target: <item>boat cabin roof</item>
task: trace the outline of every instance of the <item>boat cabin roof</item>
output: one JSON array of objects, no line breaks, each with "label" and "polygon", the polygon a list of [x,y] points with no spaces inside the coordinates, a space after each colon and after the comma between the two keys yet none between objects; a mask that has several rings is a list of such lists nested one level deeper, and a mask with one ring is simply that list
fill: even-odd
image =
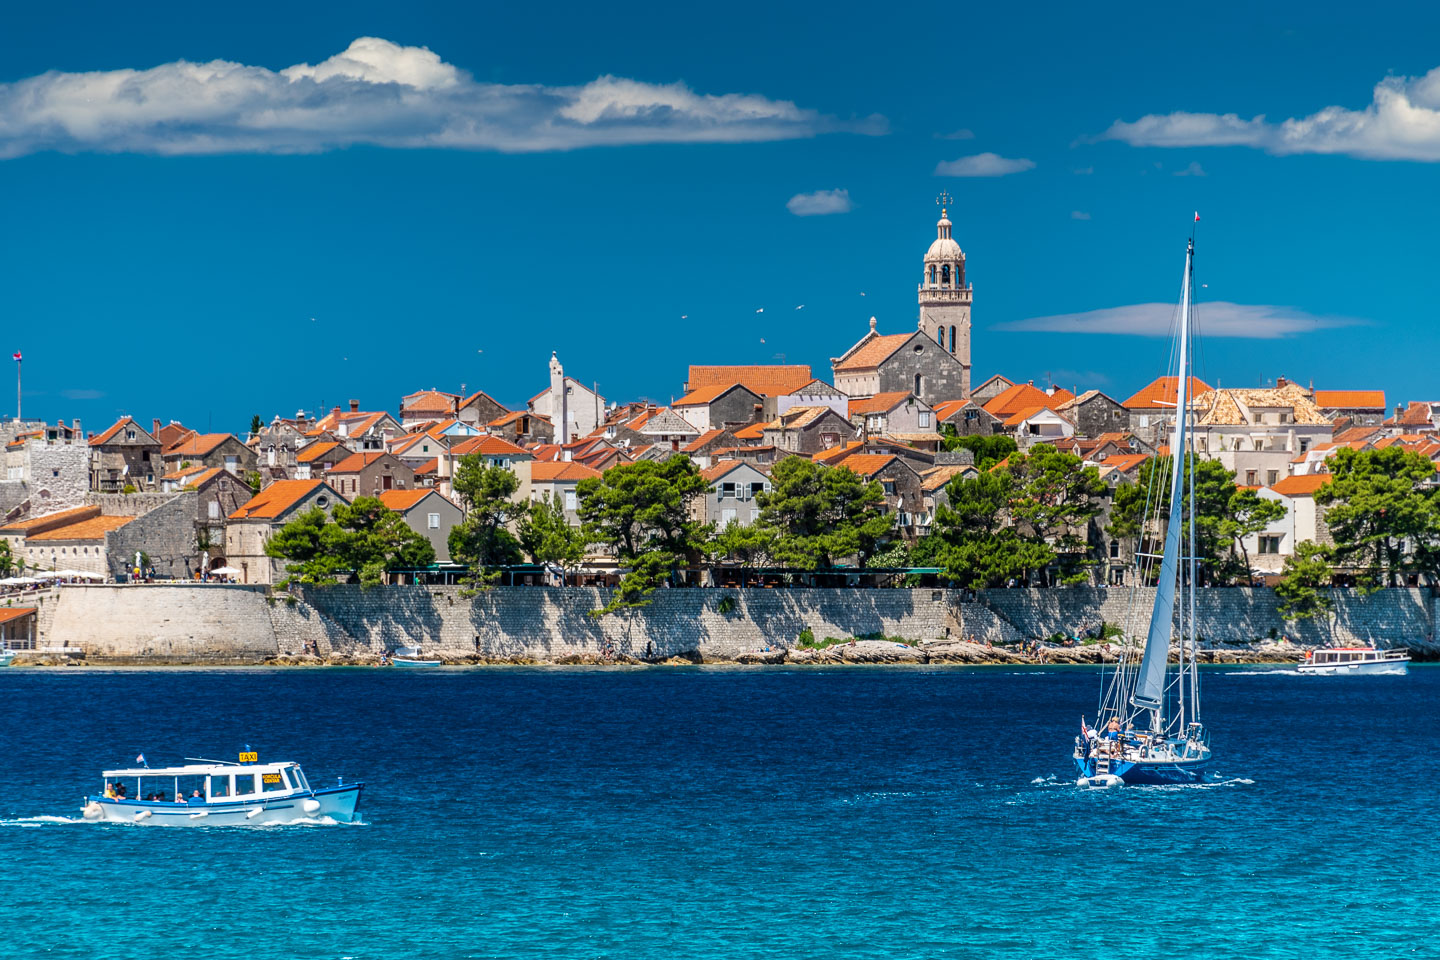
[{"label": "boat cabin roof", "polygon": [[173,767],[137,768],[106,770],[101,773],[104,778],[199,776],[230,773],[264,772],[275,772],[283,768],[298,767],[295,762],[278,762],[274,763],[217,763],[195,764]]}]

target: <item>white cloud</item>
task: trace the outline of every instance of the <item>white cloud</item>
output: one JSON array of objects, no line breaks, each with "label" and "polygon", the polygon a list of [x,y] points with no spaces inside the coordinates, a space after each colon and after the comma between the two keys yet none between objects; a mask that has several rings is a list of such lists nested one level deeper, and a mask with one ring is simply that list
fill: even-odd
[{"label": "white cloud", "polygon": [[1188,166],[1180,170],[1174,172],[1173,176],[1185,176],[1204,177],[1208,174],[1197,161],[1192,161]]},{"label": "white cloud", "polygon": [[967,140],[974,139],[975,135],[972,131],[966,128],[961,128],[948,133],[939,133],[935,135],[935,139],[948,140]]},{"label": "white cloud", "polygon": [[1116,121],[1099,139],[1118,139],[1131,145],[1168,147],[1241,145],[1262,149],[1274,154],[1341,154],[1370,159],[1400,159],[1440,162],[1440,66],[1421,77],[1389,77],[1374,86],[1371,103],[1361,110],[1329,106],[1307,116],[1270,124],[1262,114],[1246,121],[1236,113],[1218,114],[1179,112],[1147,115],[1133,122]]},{"label": "white cloud", "polygon": [[852,203],[847,189],[818,190],[812,193],[795,195],[787,201],[786,206],[791,213],[801,217],[810,216],[849,213],[852,208]]},{"label": "white cloud", "polygon": [[[1363,325],[1364,321],[1352,318],[1313,315],[1294,308],[1268,305],[1248,305],[1222,301],[1198,303],[1195,308],[1196,323],[1201,337],[1275,339],[1312,332],[1319,329]],[[1156,337],[1170,337],[1177,306],[1172,303],[1145,303],[1076,313],[1038,317],[996,324],[993,329],[1015,331],[1096,334],[1117,334]]]},{"label": "white cloud", "polygon": [[955,160],[939,163],[934,172],[936,176],[970,177],[997,177],[1029,170],[1035,168],[1035,163],[1029,159],[1019,158],[1005,158],[989,151],[977,155],[962,157]]},{"label": "white cloud", "polygon": [[1071,219],[1079,221],[1087,221],[1091,220],[1091,213],[1073,209],[1070,215]]},{"label": "white cloud", "polygon": [[315,65],[300,64],[277,71],[220,60],[203,63],[179,61],[147,69],[78,73],[51,72],[0,86],[0,159],[47,150],[125,152],[173,155],[246,152],[305,153],[361,144],[400,148],[450,148],[515,152],[565,150],[594,146],[651,143],[766,141],[809,137],[828,132],[885,133],[887,121],[878,116],[846,121],[756,94],[698,94],[682,83],[656,84],[606,75],[582,86],[481,83],[424,47],[404,47],[379,38],[361,37],[346,50]]}]

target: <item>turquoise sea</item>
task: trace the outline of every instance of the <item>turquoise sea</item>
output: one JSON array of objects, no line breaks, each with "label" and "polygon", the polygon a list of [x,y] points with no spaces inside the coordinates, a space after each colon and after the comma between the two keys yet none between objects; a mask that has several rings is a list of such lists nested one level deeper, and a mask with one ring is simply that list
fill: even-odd
[{"label": "turquoise sea", "polygon": [[[1440,956],[1432,915],[1440,857],[1436,797],[1440,747],[1440,668],[1414,667],[1409,677],[1313,678],[1278,668],[1206,668],[1205,709],[1218,759],[1216,782],[1198,787],[1078,791],[1068,756],[1081,713],[1093,716],[1099,678],[1091,668],[662,668],[162,670],[0,670],[6,775],[0,782],[0,903],[9,957],[314,958],[497,957],[598,958],[1058,958],[1091,957],[1379,958]],[[196,755],[230,757],[248,743],[265,759],[300,760],[314,783],[364,779],[363,824],[179,829],[78,822],[81,794],[97,787],[101,768],[128,765],[142,751],[153,766]]]}]

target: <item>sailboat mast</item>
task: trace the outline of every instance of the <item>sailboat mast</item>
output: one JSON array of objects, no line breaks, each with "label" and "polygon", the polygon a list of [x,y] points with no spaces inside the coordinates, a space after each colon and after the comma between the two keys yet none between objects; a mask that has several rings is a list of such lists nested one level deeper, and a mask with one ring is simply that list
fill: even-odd
[{"label": "sailboat mast", "polygon": [[1157,730],[1162,727],[1169,647],[1173,631],[1183,525],[1184,477],[1185,454],[1188,435],[1188,392],[1191,261],[1193,254],[1193,241],[1187,249],[1180,304],[1179,345],[1176,385],[1176,428],[1171,450],[1170,500],[1162,561],[1145,648],[1131,702],[1135,707],[1152,710],[1152,725]]},{"label": "sailboat mast", "polygon": [[[1189,711],[1193,722],[1199,722],[1198,657],[1198,635],[1196,623],[1196,592],[1198,588],[1198,555],[1196,551],[1196,523],[1195,470],[1193,466],[1190,473],[1189,562],[1190,569],[1189,620],[1190,629],[1188,634],[1192,649],[1190,672],[1190,690]],[[1193,316],[1193,280],[1188,286],[1185,316],[1188,326]],[[1194,237],[1192,232],[1187,260],[1187,272],[1193,276]],[[1199,465],[1194,453],[1194,432],[1191,428],[1188,455],[1193,465]],[[1185,680],[1183,672],[1180,679],[1183,694]],[[1181,732],[1186,727],[1182,721]],[[1186,636],[1182,635],[1182,647]],[[1193,422],[1188,425],[1193,428]]]}]

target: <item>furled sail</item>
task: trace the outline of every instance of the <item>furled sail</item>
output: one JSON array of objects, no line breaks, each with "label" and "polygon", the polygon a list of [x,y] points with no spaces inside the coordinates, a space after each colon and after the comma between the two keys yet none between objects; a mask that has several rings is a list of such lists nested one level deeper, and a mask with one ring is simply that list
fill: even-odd
[{"label": "furled sail", "polygon": [[1190,285],[1192,250],[1188,250],[1182,284],[1179,351],[1176,399],[1176,426],[1171,448],[1170,503],[1164,548],[1154,604],[1145,647],[1131,703],[1138,708],[1158,709],[1162,706],[1169,649],[1173,623],[1181,543],[1185,460],[1188,424]]}]

